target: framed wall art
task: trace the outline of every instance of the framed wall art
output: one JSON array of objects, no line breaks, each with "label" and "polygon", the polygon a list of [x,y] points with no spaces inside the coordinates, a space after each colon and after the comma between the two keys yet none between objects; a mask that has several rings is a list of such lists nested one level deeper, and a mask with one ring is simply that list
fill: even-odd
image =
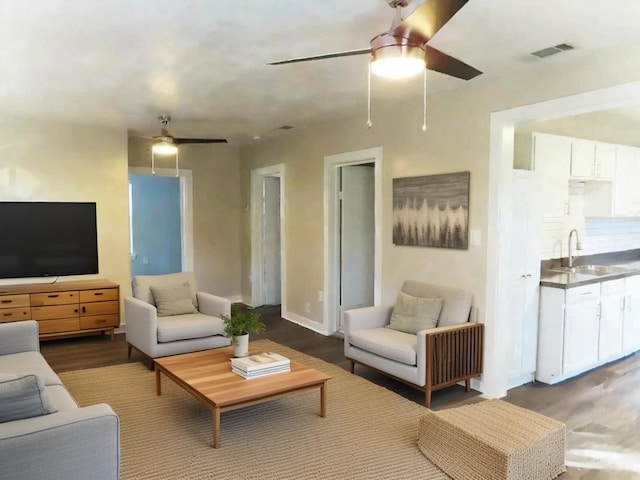
[{"label": "framed wall art", "polygon": [[401,178],[393,179],[393,241],[394,245],[463,249],[468,249],[469,199],[470,171],[444,174]]}]

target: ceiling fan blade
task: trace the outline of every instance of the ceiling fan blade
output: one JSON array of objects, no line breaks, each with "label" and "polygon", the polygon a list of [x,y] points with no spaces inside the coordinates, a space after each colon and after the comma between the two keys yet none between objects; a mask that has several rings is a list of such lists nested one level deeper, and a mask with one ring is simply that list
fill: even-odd
[{"label": "ceiling fan blade", "polygon": [[267,65],[279,65],[295,63],[333,58],[352,56],[366,54],[371,52],[371,47],[366,49],[362,49],[346,51],[320,55],[296,58],[273,62],[267,63]]},{"label": "ceiling fan blade", "polygon": [[427,45],[425,48],[425,56],[427,69],[435,71],[465,80],[469,80],[481,74],[482,72],[467,64]]},{"label": "ceiling fan blade", "polygon": [[469,0],[425,0],[420,5],[415,1],[406,8],[411,9],[413,5],[414,10],[393,30],[394,34],[420,41],[424,43],[431,39]]},{"label": "ceiling fan blade", "polygon": [[215,139],[193,138],[174,138],[174,143],[179,144],[203,144],[224,143],[228,143],[227,139]]}]

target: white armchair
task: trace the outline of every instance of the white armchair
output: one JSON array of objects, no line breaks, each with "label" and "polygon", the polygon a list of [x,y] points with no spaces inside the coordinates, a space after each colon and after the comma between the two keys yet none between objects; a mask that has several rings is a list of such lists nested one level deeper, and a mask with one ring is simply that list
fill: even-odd
[{"label": "white armchair", "polygon": [[[129,358],[133,348],[146,357],[149,363],[149,368],[153,368],[153,359],[161,357],[196,351],[216,348],[230,345],[231,340],[224,335],[221,314],[230,315],[231,301],[225,298],[198,291],[194,272],[182,272],[173,274],[150,276],[135,276],[132,283],[133,296],[124,298],[124,311],[126,327],[126,336]],[[182,285],[188,282],[195,312],[164,316],[159,316],[157,306],[152,293],[152,288]]]},{"label": "white armchair", "polygon": [[346,311],[344,315],[344,356],[350,360],[351,373],[354,373],[355,363],[361,364],[425,392],[425,406],[430,408],[431,392],[464,381],[468,392],[470,388],[470,379],[482,375],[483,324],[477,323],[477,310],[472,305],[472,294],[464,290],[405,280],[401,291],[414,297],[443,299],[442,306],[435,328],[421,330],[414,334],[388,328],[394,305],[388,305],[360,308]]}]

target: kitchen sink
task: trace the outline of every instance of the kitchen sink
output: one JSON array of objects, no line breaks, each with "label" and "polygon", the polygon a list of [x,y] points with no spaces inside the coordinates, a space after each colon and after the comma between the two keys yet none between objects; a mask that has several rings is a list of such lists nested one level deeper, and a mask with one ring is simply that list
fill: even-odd
[{"label": "kitchen sink", "polygon": [[628,272],[629,270],[626,268],[618,266],[604,265],[577,265],[579,266],[567,267],[557,267],[549,269],[550,272],[565,273],[570,273],[599,276]]}]

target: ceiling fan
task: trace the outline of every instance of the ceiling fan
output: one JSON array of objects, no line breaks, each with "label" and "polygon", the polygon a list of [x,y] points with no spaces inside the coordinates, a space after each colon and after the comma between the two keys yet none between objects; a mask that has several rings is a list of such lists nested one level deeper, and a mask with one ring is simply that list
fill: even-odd
[{"label": "ceiling fan", "polygon": [[395,9],[396,14],[389,30],[376,36],[370,40],[370,48],[295,58],[268,63],[268,65],[280,65],[333,58],[367,54],[371,54],[370,72],[385,77],[405,77],[422,72],[425,68],[465,80],[469,80],[481,74],[477,69],[428,45],[429,41],[469,0],[425,0],[421,3],[415,0],[406,18],[402,18],[402,8],[408,7],[412,0],[386,0],[390,7]]},{"label": "ceiling fan", "polygon": [[163,114],[158,117],[162,125],[161,132],[159,136],[152,137],[151,142],[152,175],[156,175],[155,166],[155,155],[175,155],[176,163],[176,177],[179,177],[179,158],[178,145],[185,144],[200,144],[223,143],[228,143],[226,139],[204,138],[176,138],[169,134],[167,126],[171,120],[171,116],[167,114]]},{"label": "ceiling fan", "polygon": [[169,134],[167,127],[168,124],[171,120],[171,116],[167,114],[162,114],[158,118],[162,125],[161,131],[161,135],[152,137],[152,152],[160,155],[176,154],[178,149],[178,145],[183,144],[198,144],[221,143],[227,143],[227,139],[203,138],[176,138]]}]

